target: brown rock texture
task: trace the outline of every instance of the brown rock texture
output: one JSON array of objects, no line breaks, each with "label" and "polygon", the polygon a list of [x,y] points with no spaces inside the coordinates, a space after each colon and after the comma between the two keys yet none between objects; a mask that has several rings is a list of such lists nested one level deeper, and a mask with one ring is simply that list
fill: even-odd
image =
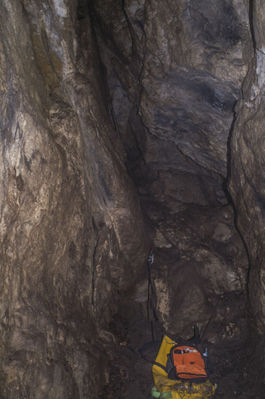
[{"label": "brown rock texture", "polygon": [[231,157],[232,169],[230,184],[230,189],[236,205],[239,227],[243,235],[248,248],[249,254],[251,260],[249,292],[251,301],[260,331],[264,331],[264,318],[265,312],[263,296],[264,287],[263,274],[263,232],[264,228],[263,211],[263,200],[264,196],[263,179],[263,165],[264,161],[263,152],[263,137],[264,131],[263,127],[264,89],[264,55],[263,51],[265,44],[263,23],[265,10],[263,3],[258,1],[253,3],[253,32],[252,30],[253,37],[254,51],[249,63],[249,71],[243,89],[243,96],[236,109],[236,119],[232,137],[232,150]]},{"label": "brown rock texture", "polygon": [[[245,242],[248,251],[250,262],[248,277],[248,293],[254,338],[252,345],[252,356],[258,364],[256,368],[258,375],[257,379],[260,383],[265,381],[264,368],[264,343],[265,313],[264,290],[265,286],[264,273],[264,177],[264,83],[264,70],[265,60],[264,50],[265,46],[264,27],[265,9],[263,1],[250,2],[252,34],[253,45],[254,51],[249,61],[248,73],[244,83],[241,101],[237,104],[235,121],[231,143],[231,174],[229,188],[234,201],[237,213],[237,223]],[[260,336],[255,336],[257,330]]]},{"label": "brown rock texture", "polygon": [[[128,168],[137,186],[143,209],[153,230],[154,245],[157,250],[157,261],[152,270],[156,292],[157,315],[164,328],[174,334],[189,334],[195,321],[204,328],[215,313],[207,331],[208,337],[213,342],[217,342],[216,330],[220,331],[223,338],[238,336],[246,321],[241,313],[234,322],[233,306],[228,309],[225,324],[219,312],[230,295],[245,296],[248,260],[241,238],[235,228],[233,209],[225,189],[227,174],[227,145],[234,116],[234,107],[240,95],[241,86],[247,72],[249,55],[252,49],[247,3],[243,1],[226,2],[190,1],[125,1],[117,13],[117,1],[94,1],[92,12],[102,60],[105,66],[115,121],[126,150]],[[236,323],[233,331],[228,327],[231,322]],[[235,298],[234,309],[239,306]],[[178,317],[173,316],[177,307]]]},{"label": "brown rock texture", "polygon": [[[139,357],[139,347],[151,338],[160,338],[161,333],[190,337],[194,324],[198,325],[208,345],[219,387],[215,398],[263,396],[263,342],[256,333],[264,334],[265,307],[264,294],[264,243],[263,130],[265,67],[264,19],[265,7],[261,0],[164,0],[2,0],[0,7],[0,94],[1,98],[0,141],[0,285],[0,397],[4,399],[40,399],[147,398],[151,384],[150,366]],[[257,358],[260,363],[256,386],[249,384],[249,365],[254,371]],[[156,256],[148,277],[146,258],[151,245]]]},{"label": "brown rock texture", "polygon": [[49,2],[3,1],[0,7],[1,28],[0,32],[1,64],[0,69],[1,103],[1,165],[0,169],[1,249],[1,398],[97,398],[99,390],[108,378],[108,359],[103,350],[102,344],[111,344],[114,338],[106,330],[113,314],[117,311],[122,292],[126,292],[138,280],[146,251],[145,237],[139,202],[124,165],[124,151],[109,119],[104,93],[98,76],[100,68],[89,16],[79,23],[77,16],[77,4],[73,2],[53,1]]}]

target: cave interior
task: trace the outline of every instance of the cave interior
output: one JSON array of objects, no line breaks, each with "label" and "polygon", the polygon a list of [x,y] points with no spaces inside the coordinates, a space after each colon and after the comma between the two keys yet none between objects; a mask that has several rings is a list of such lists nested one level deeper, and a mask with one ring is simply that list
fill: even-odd
[{"label": "cave interior", "polygon": [[[265,7],[261,0],[163,0],[15,0],[4,0],[0,6],[0,91],[2,100],[1,143],[1,281],[1,301],[0,391],[3,399],[89,399],[148,398],[153,383],[151,369],[162,335],[189,338],[197,325],[209,355],[211,380],[217,384],[216,398],[264,398],[265,265],[263,259],[265,251],[264,124],[265,52]],[[152,263],[147,261],[151,250],[153,255]]]}]

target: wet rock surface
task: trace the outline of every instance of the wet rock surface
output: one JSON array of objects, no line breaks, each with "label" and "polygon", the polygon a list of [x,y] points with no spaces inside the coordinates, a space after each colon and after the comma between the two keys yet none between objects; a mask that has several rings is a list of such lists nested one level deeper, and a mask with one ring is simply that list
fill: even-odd
[{"label": "wet rock surface", "polygon": [[[147,398],[152,384],[151,363],[158,347],[162,333],[189,338],[196,323],[208,347],[213,366],[212,381],[219,383],[215,398],[248,397],[263,398],[263,340],[256,335],[264,332],[263,232],[263,161],[264,7],[261,1],[225,0],[210,1],[80,0],[13,1],[3,0],[0,6],[0,82],[1,104],[0,224],[1,288],[0,292],[1,338],[0,363],[0,396],[5,399],[30,398]],[[150,247],[154,248],[154,262],[148,272],[147,258]],[[260,371],[252,375],[258,361]]]},{"label": "wet rock surface", "polygon": [[254,331],[258,329],[260,336],[252,342],[251,349],[255,359],[258,359],[259,383],[264,383],[264,369],[261,365],[264,361],[264,276],[263,245],[264,223],[264,207],[263,166],[264,162],[263,147],[263,134],[264,84],[263,66],[264,62],[264,28],[263,24],[264,16],[264,4],[259,1],[253,2],[251,11],[252,23],[252,35],[254,54],[249,65],[249,70],[243,88],[242,100],[236,106],[236,117],[231,144],[231,175],[229,188],[237,209],[237,221],[246,245],[250,259],[248,293],[249,291],[250,310],[253,316],[252,322]]},{"label": "wet rock surface", "polygon": [[[207,1],[198,2],[158,2],[128,1],[123,3],[123,15],[109,12],[107,18],[105,9],[113,6],[112,2],[98,1],[94,3],[95,25],[98,35],[101,58],[105,66],[115,121],[127,153],[127,166],[137,186],[142,206],[152,230],[156,259],[152,271],[154,290],[155,316],[158,320],[160,337],[161,329],[173,335],[189,336],[194,322],[199,325],[211,349],[215,372],[213,377],[220,385],[215,397],[249,395],[244,384],[250,377],[245,367],[248,363],[246,350],[239,351],[247,345],[250,332],[247,300],[249,260],[247,250],[235,223],[236,211],[226,190],[226,184],[231,164],[230,141],[233,131],[234,112],[253,52],[250,23],[251,15],[247,2],[217,2],[213,5]],[[101,21],[105,19],[109,30],[115,33],[119,18],[122,34],[105,41]]]},{"label": "wet rock surface", "polygon": [[1,294],[1,398],[97,398],[99,389],[108,380],[109,356],[105,354],[104,345],[111,345],[115,339],[107,330],[112,314],[117,312],[121,293],[127,291],[141,277],[142,259],[146,251],[144,228],[139,202],[123,162],[124,154],[118,138],[108,118],[97,70],[99,63],[87,17],[85,31],[77,24],[76,3],[3,1],[1,5],[1,128]]}]

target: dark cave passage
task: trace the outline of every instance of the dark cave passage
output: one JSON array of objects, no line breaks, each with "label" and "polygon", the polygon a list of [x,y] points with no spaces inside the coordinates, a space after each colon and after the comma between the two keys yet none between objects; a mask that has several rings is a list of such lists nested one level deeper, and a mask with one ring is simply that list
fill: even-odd
[{"label": "dark cave passage", "polygon": [[[194,325],[198,325],[209,348],[212,365],[211,379],[219,385],[215,397],[248,397],[263,394],[262,371],[256,379],[255,387],[249,388],[250,373],[249,359],[258,359],[253,354],[252,317],[248,299],[249,258],[248,249],[237,223],[237,209],[227,187],[230,183],[233,152],[232,139],[237,115],[233,110],[239,101],[248,60],[243,54],[249,46],[250,29],[248,19],[241,18],[234,8],[223,2],[217,2],[213,9],[206,0],[197,8],[195,2],[170,3],[168,10],[156,2],[121,2],[119,7],[112,2],[93,1],[93,21],[99,45],[101,59],[106,69],[106,76],[111,102],[111,112],[126,152],[128,171],[137,189],[155,256],[150,278],[153,286],[151,312],[145,310],[148,275],[137,288],[143,300],[141,309],[133,311],[135,305],[123,304],[116,325],[121,346],[116,362],[117,369],[106,391],[113,389],[113,394],[122,397],[149,397],[151,380],[151,362],[156,356],[159,344],[148,345],[148,360],[141,351],[148,341],[161,341],[163,334],[188,338]],[[233,59],[241,48],[242,58]],[[248,17],[253,18],[253,10]]]},{"label": "dark cave passage", "polygon": [[[264,398],[264,322],[265,318],[264,239],[264,86],[265,7],[261,1],[229,0],[179,0],[48,0],[31,2],[27,0],[4,0],[0,6],[1,183],[0,198],[1,275],[0,305],[0,399],[119,399],[148,398],[153,384],[151,369],[163,335],[188,339],[197,325],[209,355],[211,380],[218,385],[214,398]],[[154,255],[154,262],[147,264],[151,248]]]}]

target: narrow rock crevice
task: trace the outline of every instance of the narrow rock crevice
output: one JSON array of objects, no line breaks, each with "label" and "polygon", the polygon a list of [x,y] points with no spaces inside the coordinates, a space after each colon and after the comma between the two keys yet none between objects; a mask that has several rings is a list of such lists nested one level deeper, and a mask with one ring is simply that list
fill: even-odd
[{"label": "narrow rock crevice", "polygon": [[[265,314],[264,301],[264,156],[263,152],[264,26],[265,7],[261,0],[252,1],[200,0],[161,1],[155,0],[89,0],[17,1],[3,0],[0,6],[0,75],[1,117],[0,162],[0,247],[1,255],[0,282],[0,398],[11,399],[26,397],[30,399],[147,398],[152,384],[151,365],[163,334],[188,338],[197,324],[208,348],[213,370],[210,378],[219,385],[215,397],[264,398],[263,339]],[[148,265],[148,254],[152,247],[155,261]],[[251,371],[256,370],[256,363],[261,365],[255,377]]]},{"label": "narrow rock crevice", "polygon": [[249,0],[249,23],[250,29],[253,45],[254,52],[255,52],[257,48],[255,35],[254,22],[254,13],[255,1],[253,0]]}]

